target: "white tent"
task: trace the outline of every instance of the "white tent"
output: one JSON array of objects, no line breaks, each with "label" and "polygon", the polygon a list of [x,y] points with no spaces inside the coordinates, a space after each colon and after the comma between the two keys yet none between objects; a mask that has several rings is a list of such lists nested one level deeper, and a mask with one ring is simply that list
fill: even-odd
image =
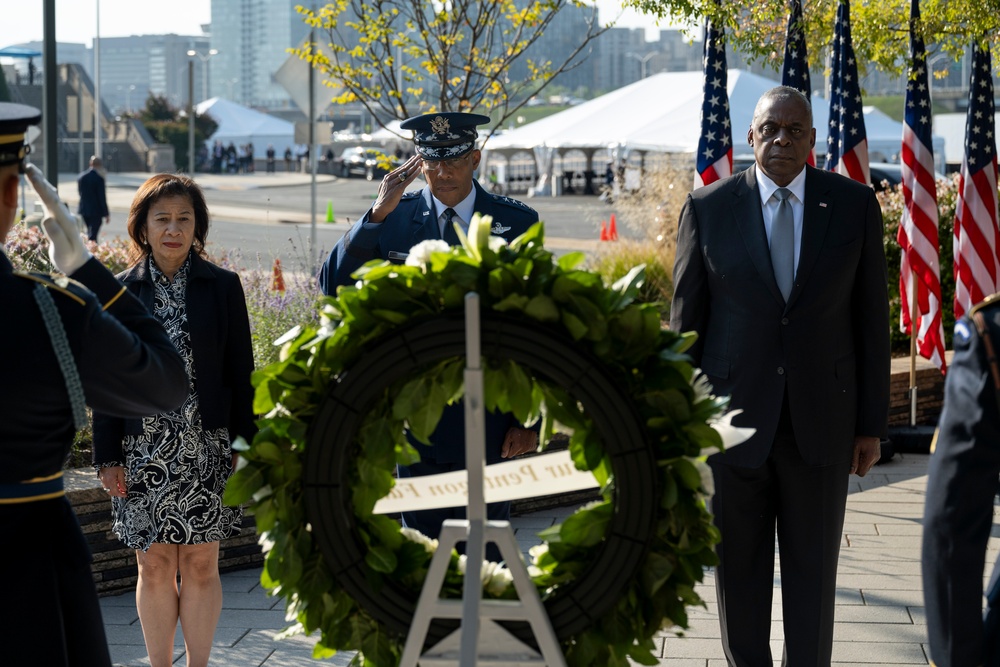
[{"label": "white tent", "polygon": [[[696,152],[700,131],[703,75],[700,71],[659,73],[589,101],[502,134],[487,141],[486,149],[508,155],[518,150],[534,151],[537,156],[539,148],[562,154],[571,149],[580,149],[591,155],[597,150],[608,149],[623,154],[632,151],[676,153],[692,153]],[[741,70],[729,70],[728,75],[728,91],[735,154],[753,155],[746,141],[746,133],[750,125],[754,108],[760,96],[779,82]],[[900,152],[903,126],[872,106],[864,108],[870,155],[887,161]],[[814,94],[813,103],[814,125],[817,129],[817,152],[825,154],[829,112],[827,100]],[[943,140],[935,137],[935,148],[943,172]]]},{"label": "white tent", "polygon": [[277,155],[281,157],[286,147],[295,147],[293,123],[251,109],[225,99],[216,97],[204,101],[195,106],[198,114],[208,114],[218,125],[217,130],[206,142],[210,149],[217,139],[224,145],[232,144],[239,146],[252,142],[254,149],[254,157],[265,157],[268,144],[273,145]]},{"label": "white tent", "polygon": [[[964,159],[965,145],[965,136],[967,117],[967,113],[948,113],[944,114],[935,114],[933,121],[933,131],[937,134],[945,137],[945,156],[947,164],[960,165]],[[996,112],[994,120],[994,128],[1000,128],[1000,112]]]}]

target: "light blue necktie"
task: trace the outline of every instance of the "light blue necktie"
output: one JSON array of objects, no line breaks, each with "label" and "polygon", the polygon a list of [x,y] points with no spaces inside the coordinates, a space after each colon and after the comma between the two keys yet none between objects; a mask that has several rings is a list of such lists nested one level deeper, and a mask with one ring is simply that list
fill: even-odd
[{"label": "light blue necktie", "polygon": [[460,243],[459,239],[454,227],[453,220],[457,215],[453,208],[448,208],[443,212],[444,224],[443,235],[443,240],[452,246],[457,245]]},{"label": "light blue necktie", "polygon": [[792,207],[788,199],[791,194],[790,190],[784,187],[779,187],[773,195],[779,202],[772,221],[770,244],[770,253],[775,280],[786,302],[789,297],[793,285],[795,268],[794,261],[794,224]]}]

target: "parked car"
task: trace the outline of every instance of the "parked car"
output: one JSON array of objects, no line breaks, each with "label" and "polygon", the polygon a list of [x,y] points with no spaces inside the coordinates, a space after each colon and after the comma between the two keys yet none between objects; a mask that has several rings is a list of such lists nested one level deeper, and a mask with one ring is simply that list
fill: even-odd
[{"label": "parked car", "polygon": [[334,158],[331,168],[333,173],[345,178],[357,175],[365,177],[368,181],[381,177],[388,172],[387,165],[391,168],[399,162],[392,156],[388,156],[378,149],[356,146],[344,149],[339,157]]}]

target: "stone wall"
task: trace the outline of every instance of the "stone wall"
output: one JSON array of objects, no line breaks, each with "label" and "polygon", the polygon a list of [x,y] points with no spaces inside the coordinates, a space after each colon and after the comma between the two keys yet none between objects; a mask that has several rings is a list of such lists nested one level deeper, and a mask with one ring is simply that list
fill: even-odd
[{"label": "stone wall", "polygon": [[[915,375],[917,394],[916,425],[935,426],[939,417],[943,401],[944,377],[938,369],[925,359],[918,357],[915,367],[916,371]],[[910,359],[906,358],[893,358],[891,366],[890,404],[889,427],[909,426],[911,409],[909,393],[910,381]],[[949,350],[946,354],[946,363],[950,364],[953,353]]]}]

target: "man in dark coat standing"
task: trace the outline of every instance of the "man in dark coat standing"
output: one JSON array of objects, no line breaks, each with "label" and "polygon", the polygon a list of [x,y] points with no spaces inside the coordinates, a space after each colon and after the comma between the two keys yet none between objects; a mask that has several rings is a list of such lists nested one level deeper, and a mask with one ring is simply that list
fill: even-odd
[{"label": "man in dark coat standing", "polygon": [[[467,113],[437,113],[414,117],[403,122],[400,128],[413,130],[417,153],[401,166],[391,171],[382,179],[377,198],[372,207],[336,244],[320,273],[320,284],[325,294],[335,294],[337,286],[352,283],[351,274],[369,260],[379,259],[402,263],[413,245],[429,239],[442,239],[455,246],[459,242],[454,226],[459,225],[467,232],[473,213],[493,216],[492,235],[502,237],[510,242],[538,221],[538,213],[519,201],[487,192],[472,177],[482,158],[476,146],[476,126],[489,122],[489,117]],[[464,449],[465,435],[463,403],[446,407],[428,448],[410,439],[421,455],[420,463],[398,469],[400,477],[419,476],[465,469]],[[485,421],[486,463],[494,463],[537,449],[537,430],[523,428],[510,414],[488,413]],[[465,518],[463,507],[403,513],[403,523],[433,538],[438,536],[442,521],[448,518]],[[501,520],[509,518],[509,502],[488,504],[488,519]],[[406,188],[421,173],[428,184],[420,190],[406,192]],[[488,549],[488,556],[497,559],[496,550]]]},{"label": "man in dark coat standing", "polygon": [[969,667],[1000,664],[1000,569],[996,565],[987,590],[985,623],[983,609],[984,594],[983,575],[988,543],[992,531],[995,503],[1000,487],[1000,377],[996,351],[1000,345],[1000,294],[995,294],[976,306],[954,326],[954,356],[946,378],[944,404],[932,446],[926,493],[922,551],[923,585],[931,663],[940,667]]},{"label": "man in dark coat standing", "polygon": [[89,169],[78,177],[79,206],[78,212],[84,220],[88,231],[88,236],[91,241],[97,242],[100,228],[103,222],[111,222],[106,197],[106,184],[105,179],[101,172],[102,162],[97,156],[91,156],[89,163]]},{"label": "man in dark coat standing", "polygon": [[733,424],[757,430],[746,443],[710,458],[716,489],[711,508],[721,535],[716,581],[723,645],[730,666],[771,667],[770,634],[776,532],[780,556],[784,635],[783,663],[797,667],[829,667],[832,649],[837,568],[850,473],[864,476],[878,459],[880,439],[887,431],[890,371],[887,277],[881,212],[872,188],[806,165],[815,140],[810,101],[795,89],[781,86],[766,92],[757,104],[747,138],[755,153],[755,165],[743,172],[690,193],[680,216],[670,328],[699,334],[689,353],[719,395],[731,396],[731,408],[743,410]]}]

